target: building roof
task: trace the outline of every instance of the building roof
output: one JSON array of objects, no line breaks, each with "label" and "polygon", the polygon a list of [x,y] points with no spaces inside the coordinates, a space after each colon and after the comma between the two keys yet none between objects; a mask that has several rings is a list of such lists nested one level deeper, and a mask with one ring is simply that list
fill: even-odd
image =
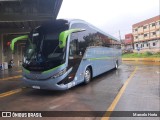
[{"label": "building roof", "polygon": [[125,34],[125,36],[129,36],[134,34],[131,33],[127,33],[129,34]]},{"label": "building roof", "polygon": [[0,32],[3,33],[13,31],[11,30],[16,31],[16,29],[22,31],[25,27],[25,30],[32,28],[39,25],[44,21],[50,20],[54,20],[56,19],[60,8],[63,0],[0,0]]},{"label": "building roof", "polygon": [[144,25],[149,23],[154,22],[158,20],[160,20],[160,15],[153,17],[149,19],[142,21],[132,25],[132,28]]}]

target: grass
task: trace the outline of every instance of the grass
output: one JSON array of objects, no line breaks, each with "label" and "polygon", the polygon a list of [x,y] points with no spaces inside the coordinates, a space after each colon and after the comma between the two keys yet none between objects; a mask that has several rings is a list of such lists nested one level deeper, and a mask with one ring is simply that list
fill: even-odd
[{"label": "grass", "polygon": [[122,58],[160,58],[160,51],[159,53],[155,53],[153,54],[149,52],[144,52],[146,53],[126,53],[122,54]]}]

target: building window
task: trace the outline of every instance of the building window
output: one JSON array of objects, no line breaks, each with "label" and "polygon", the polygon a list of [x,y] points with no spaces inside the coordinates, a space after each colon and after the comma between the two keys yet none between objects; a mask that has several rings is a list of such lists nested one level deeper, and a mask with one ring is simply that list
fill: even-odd
[{"label": "building window", "polygon": [[135,32],[137,32],[137,29],[135,29]]},{"label": "building window", "polygon": [[146,29],[147,27],[148,26],[143,26],[143,29]]},{"label": "building window", "polygon": [[156,32],[152,32],[152,35],[156,35]]},{"label": "building window", "polygon": [[141,49],[143,47],[142,43],[141,45]]},{"label": "building window", "polygon": [[138,39],[138,36],[135,36],[134,39]]},{"label": "building window", "polygon": [[156,25],[160,25],[160,21],[159,20],[156,24]]},{"label": "building window", "polygon": [[152,27],[156,26],[155,25],[155,23],[152,23]]},{"label": "building window", "polygon": [[154,47],[156,45],[154,41],[153,44]]},{"label": "building window", "polygon": [[138,47],[138,44],[136,44],[136,47]]},{"label": "building window", "polygon": [[148,43],[146,45],[148,48]]},{"label": "building window", "polygon": [[144,37],[147,37],[147,34],[144,34]]}]

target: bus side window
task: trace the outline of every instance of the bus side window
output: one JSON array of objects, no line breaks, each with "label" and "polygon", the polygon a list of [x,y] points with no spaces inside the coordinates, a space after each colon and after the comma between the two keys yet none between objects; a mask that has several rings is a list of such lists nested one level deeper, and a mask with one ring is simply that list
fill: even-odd
[{"label": "bus side window", "polygon": [[78,47],[78,44],[77,33],[72,33],[71,36],[70,46],[69,51],[69,56],[74,56],[78,54],[78,49],[77,51]]},{"label": "bus side window", "polygon": [[76,45],[73,41],[72,43],[71,41],[69,51],[69,56],[74,56],[76,53]]}]

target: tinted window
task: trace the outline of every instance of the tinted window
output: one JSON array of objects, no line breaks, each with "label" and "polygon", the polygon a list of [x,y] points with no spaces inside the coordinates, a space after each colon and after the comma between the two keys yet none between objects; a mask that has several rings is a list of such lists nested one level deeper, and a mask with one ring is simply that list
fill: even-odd
[{"label": "tinted window", "polygon": [[77,24],[73,24],[71,27],[71,29],[77,28],[81,28],[86,30],[85,31],[76,33],[72,33],[71,37],[71,41],[74,40],[78,40],[78,47],[80,48],[77,48],[78,50],[83,51],[88,47],[91,46],[96,46],[111,47],[120,49],[121,47],[120,42],[115,40],[114,40],[111,38],[97,31],[93,28],[85,24],[79,23],[75,23]]},{"label": "tinted window", "polygon": [[71,27],[71,29],[79,28],[84,29],[85,29],[85,31],[74,33],[71,34],[70,41],[71,47],[70,45],[71,49],[74,43],[74,46],[76,43],[76,49],[75,47],[76,51],[73,53],[80,54],[80,52],[83,54],[88,46],[92,46],[93,45],[91,41],[94,40],[90,37],[92,36],[90,32],[89,31],[89,27],[87,25],[79,23],[75,23],[77,24],[73,24]]},{"label": "tinted window", "polygon": [[40,26],[41,27],[36,28],[30,33],[28,42],[27,43],[26,51],[24,56],[23,63],[23,67],[29,70],[34,71],[43,71],[51,69],[60,65],[64,63],[65,61],[65,49],[67,48],[59,48],[59,34],[63,31],[68,30],[68,26],[66,23],[66,21],[58,20],[59,21],[51,22],[50,24],[50,22]]},{"label": "tinted window", "polygon": [[71,56],[78,55],[79,49],[78,35],[78,33],[72,33],[71,36],[70,44],[69,55]]}]

